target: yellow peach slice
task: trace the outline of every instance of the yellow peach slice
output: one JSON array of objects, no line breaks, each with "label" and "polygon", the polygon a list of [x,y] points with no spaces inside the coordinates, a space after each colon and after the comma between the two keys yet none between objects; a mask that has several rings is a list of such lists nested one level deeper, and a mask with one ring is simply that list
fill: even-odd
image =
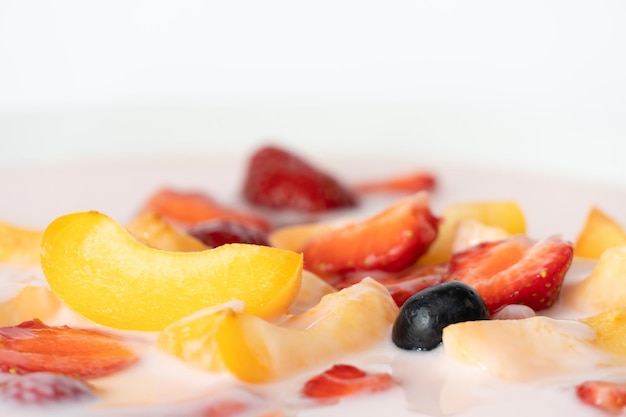
[{"label": "yellow peach slice", "polygon": [[436,239],[431,245],[428,250],[419,260],[417,264],[424,265],[443,263],[449,261],[452,252],[452,248],[458,223],[464,219],[473,219],[487,226],[500,228],[510,235],[524,234],[526,230],[525,218],[522,209],[515,201],[486,201],[482,202],[458,203],[447,206],[441,215],[441,222]]},{"label": "yellow peach slice", "polygon": [[159,214],[151,213],[141,213],[125,226],[140,242],[146,245],[157,249],[182,252],[201,251],[209,248],[199,240],[179,230],[169,223]]},{"label": "yellow peach slice", "polygon": [[398,312],[398,308],[385,287],[370,278],[366,278],[361,282],[337,292],[324,296],[318,305],[279,324],[269,322],[231,307],[203,314],[199,313],[168,326],[159,336],[157,344],[163,349],[179,357],[190,364],[210,370],[220,370],[224,367],[241,380],[254,383],[268,382],[286,377],[304,369],[332,360],[346,354],[361,351],[380,341],[386,336]]},{"label": "yellow peach slice", "polygon": [[97,323],[121,329],[156,331],[198,310],[236,299],[244,302],[248,313],[266,317],[274,317],[284,313],[297,295],[301,283],[302,255],[289,251],[257,245],[231,244],[198,252],[172,252],[151,248],[140,243],[124,228],[106,215],[96,212],[80,212],[59,217],[46,228],[43,236],[41,262],[45,276],[52,290],[69,308]]},{"label": "yellow peach slice", "polygon": [[580,320],[595,330],[596,336],[593,342],[597,346],[606,351],[622,356],[626,356],[626,332],[623,331],[626,327],[626,309],[605,312]]},{"label": "yellow peach slice", "polygon": [[0,221],[0,263],[21,266],[32,266],[39,265],[40,248],[42,232],[38,230],[33,230],[16,226]]},{"label": "yellow peach slice", "polygon": [[[46,286],[26,285],[14,296],[5,301],[0,302],[0,326],[13,326],[28,320],[31,320],[35,318],[46,321],[55,315],[58,311],[61,305],[60,301]],[[0,284],[0,292],[4,289]]]},{"label": "yellow peach slice", "polygon": [[453,324],[443,329],[443,347],[447,356],[476,367],[496,377],[517,381],[534,381],[540,378],[553,376],[565,373],[604,368],[608,366],[626,364],[626,359],[616,356],[611,353],[597,347],[594,342],[596,335],[592,328],[576,320],[557,320],[542,316],[516,320],[494,320],[472,321]]},{"label": "yellow peach slice", "polygon": [[603,252],[610,247],[626,246],[626,233],[622,227],[613,219],[597,207],[592,207],[589,213],[582,229],[576,240],[574,247],[574,252],[575,256],[593,259],[599,259]]},{"label": "yellow peach slice", "polygon": [[626,246],[610,248],[605,250],[589,275],[580,282],[570,285],[564,293],[565,302],[578,310],[597,313],[597,312],[608,311],[624,308],[626,307]]}]

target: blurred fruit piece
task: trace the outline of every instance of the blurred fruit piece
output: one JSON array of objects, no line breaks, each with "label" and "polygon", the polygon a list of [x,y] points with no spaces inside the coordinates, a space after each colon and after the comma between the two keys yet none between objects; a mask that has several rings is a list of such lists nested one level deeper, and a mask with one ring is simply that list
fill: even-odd
[{"label": "blurred fruit piece", "polygon": [[436,179],[433,174],[426,172],[415,172],[408,174],[402,175],[390,178],[386,178],[357,184],[352,188],[356,191],[363,193],[416,193],[420,191],[432,191],[436,185]]},{"label": "blurred fruit piece", "polygon": [[96,399],[97,397],[89,384],[75,377],[66,375],[48,372],[34,372],[29,374],[16,376],[0,383],[0,398],[6,401],[11,401],[23,405],[50,405],[62,403],[73,403]]},{"label": "blurred fruit piece", "polygon": [[459,252],[481,243],[495,241],[505,239],[511,235],[504,229],[500,227],[486,225],[477,220],[468,218],[460,220],[457,224],[452,245],[452,253]]},{"label": "blurred fruit piece", "polygon": [[626,247],[615,247],[606,249],[589,275],[580,282],[570,285],[567,290],[566,301],[574,307],[582,311],[593,312],[611,311],[620,309],[626,307]]},{"label": "blurred fruit piece", "polygon": [[275,247],[297,252],[301,252],[306,242],[315,237],[330,231],[337,226],[330,222],[321,221],[314,223],[299,224],[281,227],[271,232],[269,236],[269,244]]},{"label": "blurred fruit piece", "polygon": [[0,221],[0,264],[5,264],[19,266],[35,266],[40,264],[40,248],[42,232],[38,230],[33,230],[16,226]]},{"label": "blurred fruit piece", "polygon": [[131,222],[126,225],[127,230],[133,235],[142,243],[150,247],[167,251],[182,252],[189,252],[206,250],[208,247],[196,238],[189,235],[173,226],[160,215],[155,213],[142,213],[134,218]]},{"label": "blurred fruit piece", "polygon": [[[0,302],[0,326],[12,326],[34,318],[37,318],[44,321],[54,316],[59,310],[61,306],[61,302],[47,287],[35,285],[30,285],[26,284],[15,296],[4,301]],[[4,285],[0,283],[0,291],[4,291]]]},{"label": "blurred fruit piece", "polygon": [[557,320],[542,316],[513,320],[487,320],[462,322],[445,327],[443,331],[443,344],[445,353],[451,357],[478,368],[496,377],[523,382],[565,373],[605,368],[612,365],[626,364],[625,360],[595,347],[593,343],[595,336],[593,329],[580,322],[568,320]]},{"label": "blurred fruit piece", "polygon": [[240,211],[231,208],[225,207],[202,192],[186,192],[165,188],[157,191],[148,198],[141,212],[157,213],[166,219],[182,226],[189,227],[201,222],[215,219],[236,221],[242,224],[256,227],[266,232],[270,230],[270,225],[268,221],[261,217],[253,214]]},{"label": "blurred fruit piece", "polygon": [[128,231],[106,215],[96,212],[82,212],[63,216],[53,221],[45,230],[42,242],[42,268],[52,290],[69,308],[98,323],[116,328],[148,331],[161,330],[173,322],[198,310],[235,299],[245,302],[247,312],[265,317],[274,317],[284,313],[296,296],[300,286],[302,263],[302,255],[289,251],[257,245],[231,244],[199,252],[172,252],[149,248],[133,238]]},{"label": "blurred fruit piece", "polygon": [[626,356],[626,332],[623,331],[626,327],[626,306],[623,306],[621,310],[609,311],[603,312],[599,314],[580,320],[595,330],[596,336],[593,342],[596,346],[606,351],[617,355]]},{"label": "blurred fruit piece", "polygon": [[319,303],[323,296],[336,292],[338,290],[316,275],[309,271],[303,270],[300,290],[296,298],[288,310],[292,314],[299,314],[313,307]]},{"label": "blurred fruit piece", "polygon": [[368,373],[354,366],[345,364],[337,364],[318,375],[311,378],[306,382],[302,390],[303,395],[311,398],[322,399],[332,399],[365,392],[374,392],[383,391],[392,388],[397,383],[389,373]]},{"label": "blurred fruit piece", "polygon": [[344,275],[337,280],[333,285],[338,288],[344,288],[359,282],[366,277],[370,277],[374,279],[385,286],[398,306],[401,307],[408,298],[414,294],[442,282],[447,265],[432,265],[422,266],[415,264],[406,269],[396,272],[374,271],[355,271]]},{"label": "blurred fruit piece", "polygon": [[576,394],[581,401],[605,412],[612,415],[619,415],[626,406],[626,383],[622,382],[618,382],[594,380],[584,382],[576,387]]},{"label": "blurred fruit piece", "polygon": [[603,252],[608,248],[622,246],[626,246],[626,233],[621,225],[597,207],[592,207],[588,215],[584,225],[574,245],[574,252],[575,256],[594,259],[599,259]]},{"label": "blurred fruit piece", "polygon": [[[158,346],[195,366],[202,366],[210,370],[216,370],[217,355],[226,368],[241,380],[254,383],[268,382],[289,376],[306,368],[324,363],[345,354],[361,351],[382,340],[387,334],[399,310],[384,287],[372,279],[365,279],[359,284],[326,296],[314,307],[279,324],[275,324],[231,308],[226,308],[206,314],[198,313],[170,325],[159,335]],[[205,358],[198,358],[198,352],[202,352]]]},{"label": "blurred fruit piece", "polygon": [[23,374],[33,372],[50,372],[83,378],[95,378],[109,375],[127,368],[138,360],[138,356],[134,353],[117,337],[94,330],[72,328],[65,326],[51,327],[38,320],[30,320],[15,326],[0,328],[0,371],[16,374]]},{"label": "blurred fruit piece", "polygon": [[256,227],[243,224],[237,221],[221,220],[210,220],[191,226],[188,230],[189,234],[209,247],[216,247],[230,243],[242,243],[269,246],[268,236],[267,233]]},{"label": "blurred fruit piece", "polygon": [[428,193],[422,192],[399,200],[378,214],[362,221],[352,223],[336,228],[307,241],[302,249],[304,256],[305,268],[319,274],[320,276],[338,274],[356,270],[370,270],[399,271],[412,265],[427,249],[436,236],[438,220],[430,211]]},{"label": "blurred fruit piece", "polygon": [[274,146],[265,146],[255,152],[251,157],[249,161],[244,182],[243,193],[247,201],[253,204],[274,209],[287,209],[308,212],[322,212],[332,209],[355,206],[357,202],[351,190],[342,184],[334,177],[322,171],[300,157],[284,149]]},{"label": "blurred fruit piece", "polygon": [[563,281],[572,261],[573,253],[572,245],[555,236],[536,243],[524,235],[518,235],[498,241],[482,243],[452,255],[444,280],[455,280],[463,282],[475,288],[485,301],[490,312],[493,313],[504,306],[512,304],[521,304],[526,305],[537,311],[550,307],[560,294]]},{"label": "blurred fruit piece", "polygon": [[508,201],[486,201],[482,202],[456,203],[449,206],[442,213],[437,237],[427,251],[418,261],[421,265],[442,263],[449,262],[453,249],[453,244],[459,222],[464,219],[472,219],[478,221],[484,225],[504,229],[508,235],[522,234],[526,233],[525,217],[521,208],[516,202]]}]

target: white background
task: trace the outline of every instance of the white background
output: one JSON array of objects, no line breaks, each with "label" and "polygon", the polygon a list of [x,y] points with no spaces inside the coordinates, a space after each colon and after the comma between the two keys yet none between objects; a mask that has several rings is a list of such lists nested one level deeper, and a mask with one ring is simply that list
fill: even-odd
[{"label": "white background", "polygon": [[625,151],[626,131],[626,2],[593,0],[530,0],[510,2],[492,0],[384,1],[99,1],[17,1],[0,1],[0,169],[89,159],[171,154],[242,154],[270,139],[314,156],[377,155],[415,159],[416,164],[437,161],[495,166],[626,185]]}]

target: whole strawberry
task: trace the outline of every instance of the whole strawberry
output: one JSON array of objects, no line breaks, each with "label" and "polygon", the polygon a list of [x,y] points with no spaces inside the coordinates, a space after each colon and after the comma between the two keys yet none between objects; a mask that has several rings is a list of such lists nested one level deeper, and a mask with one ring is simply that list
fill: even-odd
[{"label": "whole strawberry", "polygon": [[288,209],[306,212],[321,212],[331,209],[355,206],[357,201],[352,191],[330,175],[318,169],[303,159],[283,149],[273,146],[266,146],[254,153],[249,162],[244,183],[244,196],[249,203],[274,209]]}]

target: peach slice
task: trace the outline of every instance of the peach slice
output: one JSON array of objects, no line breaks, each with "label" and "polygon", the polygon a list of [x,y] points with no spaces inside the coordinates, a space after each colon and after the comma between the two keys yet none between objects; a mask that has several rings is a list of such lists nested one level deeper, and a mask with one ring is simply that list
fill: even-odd
[{"label": "peach slice", "polygon": [[626,246],[626,233],[622,227],[613,219],[600,209],[596,207],[592,207],[588,215],[584,225],[575,243],[574,250],[575,256],[593,259],[599,259],[603,252],[610,247]]},{"label": "peach slice", "polygon": [[16,226],[0,221],[0,263],[19,266],[34,266],[39,265],[40,248],[42,232],[38,230],[33,230]]},{"label": "peach slice", "polygon": [[220,309],[195,314],[170,325],[160,334],[157,342],[160,347],[193,365],[209,370],[227,369],[239,379],[250,383],[262,383],[284,378],[309,367],[322,364],[346,354],[361,351],[380,341],[386,336],[398,312],[398,308],[385,287],[370,278],[366,278],[361,282],[340,291],[324,296],[316,306],[279,324],[269,322],[227,305]]},{"label": "peach slice", "polygon": [[[0,303],[0,327],[5,326],[13,326],[28,320],[35,318],[45,321],[51,318],[57,313],[61,306],[61,302],[46,286],[26,285],[13,297]],[[4,289],[0,283],[0,292]]]},{"label": "peach slice", "polygon": [[494,320],[472,321],[453,324],[444,328],[443,335],[443,344],[446,355],[467,364],[475,366],[496,377],[517,381],[535,381],[540,378],[554,376],[562,373],[598,369],[613,365],[626,365],[626,360],[602,349],[595,344],[596,334],[590,326],[574,320],[557,320],[542,316],[516,320]]},{"label": "peach slice", "polygon": [[624,329],[626,325],[626,311],[625,309],[603,312],[593,316],[582,319],[581,321],[594,329],[596,336],[594,340],[594,344],[604,350],[622,356],[626,356],[626,333]]},{"label": "peach slice", "polygon": [[565,294],[566,302],[576,308],[583,311],[597,312],[608,311],[623,308],[626,304],[626,246],[607,248],[602,254],[589,275],[581,281],[571,285]]},{"label": "peach slice", "polygon": [[451,256],[456,232],[459,222],[465,219],[473,219],[484,225],[503,229],[508,235],[522,234],[526,233],[526,224],[524,214],[521,208],[515,201],[487,201],[481,202],[456,203],[449,206],[443,211],[437,237],[423,256],[419,259],[418,264],[425,265],[449,262]]},{"label": "peach slice", "polygon": [[198,252],[171,252],[148,247],[135,240],[127,230],[106,215],[96,212],[80,212],[59,217],[48,226],[43,235],[41,260],[43,271],[52,290],[69,308],[97,323],[121,329],[156,331],[198,310],[236,299],[245,302],[246,312],[264,317],[275,317],[284,313],[297,295],[300,286],[302,270],[302,255],[289,251],[257,245],[231,244]]},{"label": "peach slice", "polygon": [[164,250],[182,252],[201,251],[209,248],[199,240],[179,230],[164,219],[161,215],[153,213],[142,213],[129,222],[126,226],[130,233],[136,237],[142,243],[153,248]]}]

